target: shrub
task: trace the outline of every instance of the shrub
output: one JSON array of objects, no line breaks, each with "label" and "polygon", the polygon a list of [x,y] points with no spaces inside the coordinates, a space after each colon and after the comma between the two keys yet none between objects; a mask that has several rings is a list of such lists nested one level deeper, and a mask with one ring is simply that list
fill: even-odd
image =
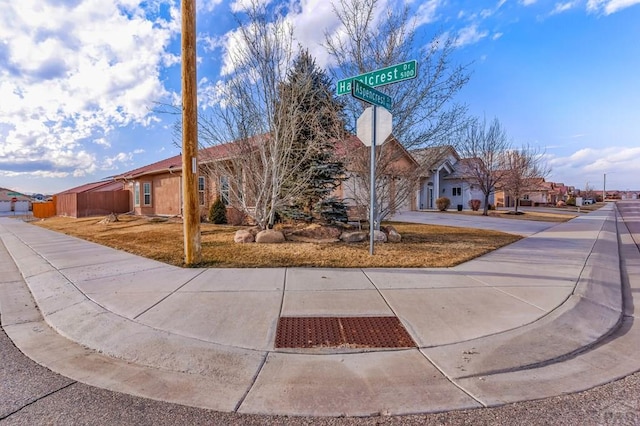
[{"label": "shrub", "polygon": [[449,198],[445,197],[441,197],[436,200],[436,205],[438,209],[438,210],[443,211],[447,210],[449,207],[451,202]]},{"label": "shrub", "polygon": [[481,205],[481,200],[477,199],[471,199],[468,204],[469,204],[469,207],[474,211],[478,211]]},{"label": "shrub", "polygon": [[209,221],[215,224],[226,224],[227,222],[226,211],[226,207],[224,203],[221,198],[222,197],[217,197],[213,204],[211,205],[209,213]]},{"label": "shrub", "polygon": [[567,199],[566,204],[568,206],[575,206],[576,204],[576,199],[573,197],[571,197]]}]

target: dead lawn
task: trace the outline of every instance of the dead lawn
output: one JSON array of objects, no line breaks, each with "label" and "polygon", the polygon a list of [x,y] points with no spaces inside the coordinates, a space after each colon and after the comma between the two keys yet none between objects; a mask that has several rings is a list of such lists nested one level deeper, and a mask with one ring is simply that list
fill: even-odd
[{"label": "dead lawn", "polygon": [[[288,242],[281,244],[238,244],[233,241],[235,231],[242,228],[223,225],[201,224],[202,263],[197,266],[210,267],[333,267],[337,268],[384,267],[451,267],[516,241],[522,237],[501,232],[421,224],[392,223],[402,236],[402,243],[376,244],[374,257],[369,255],[369,243],[348,244],[344,243],[314,243]],[[103,217],[83,218],[79,219],[58,217],[32,222],[36,225],[169,264],[183,266],[184,256],[182,223],[164,220],[150,220],[144,217],[121,215],[118,222],[105,224],[99,222]]]}]

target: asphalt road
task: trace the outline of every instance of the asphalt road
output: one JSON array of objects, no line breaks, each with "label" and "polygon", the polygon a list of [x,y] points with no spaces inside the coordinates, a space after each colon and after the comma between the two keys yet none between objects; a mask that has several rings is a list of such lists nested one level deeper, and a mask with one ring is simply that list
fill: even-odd
[{"label": "asphalt road", "polygon": [[[38,365],[22,354],[2,330],[0,332],[0,425],[170,425],[181,424],[234,425],[515,425],[640,425],[640,372],[623,379],[580,393],[492,408],[398,417],[340,418],[273,417],[217,412],[145,399],[92,387],[61,376]],[[640,203],[629,203],[620,207],[623,216],[635,219],[627,222],[631,232],[640,236]]]}]

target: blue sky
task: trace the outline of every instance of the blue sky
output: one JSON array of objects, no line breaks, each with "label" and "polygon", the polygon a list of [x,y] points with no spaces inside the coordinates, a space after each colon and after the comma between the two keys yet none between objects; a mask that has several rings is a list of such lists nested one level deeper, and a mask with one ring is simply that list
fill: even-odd
[{"label": "blue sky", "polygon": [[[170,134],[174,117],[154,112],[156,102],[178,102],[180,98],[180,13],[178,0],[22,0],[3,3],[0,18],[0,186],[27,193],[54,193],[179,154]],[[426,39],[438,31],[457,37],[458,45],[453,58],[459,64],[471,63],[472,77],[456,98],[475,116],[499,119],[515,145],[528,144],[543,148],[552,171],[547,180],[601,190],[605,173],[607,189],[640,189],[640,0],[593,0],[571,1],[522,0],[492,1],[416,0],[408,2]],[[197,0],[200,105],[204,110],[219,76],[234,29],[233,11],[241,10],[246,0]],[[340,31],[329,0],[291,0],[289,20],[294,24],[297,40],[311,51],[320,66],[331,67],[331,59],[321,47],[325,31]],[[393,0],[379,0],[382,9]]]}]

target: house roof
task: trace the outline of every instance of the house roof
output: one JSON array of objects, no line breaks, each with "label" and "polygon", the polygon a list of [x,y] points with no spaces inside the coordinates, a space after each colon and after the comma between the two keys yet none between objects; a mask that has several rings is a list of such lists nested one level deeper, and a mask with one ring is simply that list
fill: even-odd
[{"label": "house roof", "polygon": [[[177,155],[121,174],[112,177],[117,180],[128,179],[134,179],[143,176],[171,172],[178,172],[182,170],[182,154]],[[235,141],[200,149],[198,152],[198,158],[200,163],[228,158],[235,154],[240,149],[246,148],[246,145],[241,145],[239,142]],[[260,137],[255,137],[248,140],[249,146],[256,144]]]},{"label": "house roof", "polygon": [[181,154],[141,167],[112,177],[117,180],[126,179],[133,179],[137,177],[150,174],[163,173],[172,170],[181,170],[182,166],[182,157]]},{"label": "house roof", "polygon": [[21,193],[8,189],[4,188],[0,188],[0,201],[12,201],[13,197],[20,201],[31,201],[31,197]]},{"label": "house roof", "polygon": [[460,157],[454,148],[449,145],[444,145],[442,146],[438,146],[416,149],[411,151],[411,155],[414,156],[417,162],[424,165],[430,171],[436,170],[439,166],[448,161],[451,156],[456,160],[456,164],[460,159]]},{"label": "house roof", "polygon": [[106,191],[116,189],[113,185],[122,185],[110,179],[97,182],[88,183],[77,187],[66,190],[55,195],[59,195],[73,193],[80,193],[91,192]]}]

